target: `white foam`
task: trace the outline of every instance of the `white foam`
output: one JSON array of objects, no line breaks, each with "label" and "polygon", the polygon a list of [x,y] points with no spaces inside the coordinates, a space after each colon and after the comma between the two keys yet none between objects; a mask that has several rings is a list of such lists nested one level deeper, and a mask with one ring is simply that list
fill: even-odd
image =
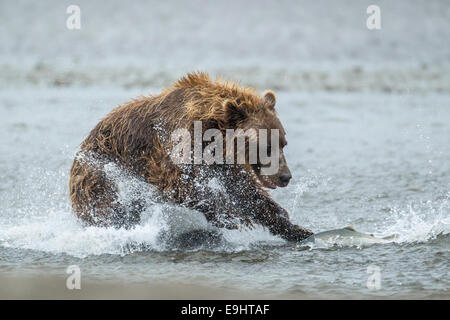
[{"label": "white foam", "polygon": [[[153,202],[154,196],[151,188],[144,182],[121,170],[118,166],[110,164],[105,167],[109,177],[120,185],[121,202],[126,203],[140,195],[147,199],[146,208],[142,215],[141,223],[132,229],[124,229],[89,227],[83,227],[71,211],[67,193],[67,175],[62,171],[56,171],[37,169],[28,173],[21,192],[17,194],[11,189],[2,199],[4,203],[21,203],[18,207],[11,205],[3,208],[0,223],[0,246],[14,248],[38,250],[53,253],[62,253],[78,257],[85,257],[91,255],[112,254],[123,255],[135,250],[167,250],[165,243],[161,242],[159,236],[163,232],[177,234],[191,230],[212,228],[201,213],[172,205]],[[450,193],[438,200],[411,205],[407,208],[394,208],[375,235],[381,237],[393,234],[399,234],[396,243],[425,242],[431,240],[440,234],[448,234],[450,230]],[[253,230],[221,230],[227,244],[216,249],[238,251],[251,249],[255,244],[266,243],[273,245],[284,244],[283,240],[270,234],[267,229],[257,225]],[[322,181],[324,177],[312,177],[303,179],[287,189],[294,193],[289,199],[295,203],[291,211],[295,222],[295,208],[305,192],[313,192],[316,185],[327,185]],[[331,219],[321,222],[321,228],[339,228],[345,225],[330,225]],[[307,222],[308,228],[318,231],[313,219]],[[217,181],[212,181],[207,187],[217,188]],[[370,231],[372,225],[366,224],[363,232]]]},{"label": "white foam", "polygon": [[[159,242],[158,237],[161,231],[168,230],[173,233],[177,233],[200,228],[209,228],[202,214],[190,210],[162,204],[154,204],[147,208],[142,217],[142,222],[133,229],[123,229],[92,227],[83,227],[71,212],[48,209],[42,211],[40,216],[35,214],[6,223],[0,224],[0,245],[6,247],[37,250],[53,253],[63,253],[78,257],[85,257],[90,255],[113,254],[123,255],[135,250],[142,250],[137,247],[133,250],[133,245],[143,246],[147,250],[165,250],[164,243]],[[394,241],[399,243],[424,242],[433,239],[440,234],[448,234],[450,227],[448,200],[446,200],[437,207],[428,202],[430,209],[426,211],[420,211],[412,206],[407,210],[394,210],[393,223],[375,236],[384,236],[397,233],[399,237]],[[251,230],[222,230],[223,235],[226,241],[233,246],[234,251],[248,250],[254,244],[263,242],[278,245],[284,242],[278,237],[273,236],[260,225]],[[323,248],[323,246],[314,246],[311,248]],[[230,250],[227,248],[218,248],[218,250]]]},{"label": "white foam", "polygon": [[394,208],[392,214],[393,223],[389,226],[386,229],[383,233],[384,236],[391,234],[398,234],[399,238],[395,241],[400,243],[415,242],[425,242],[433,239],[442,234],[450,234],[450,205],[449,201],[450,197],[450,192],[448,195],[439,201],[426,201],[425,203],[417,204],[411,204],[407,209],[402,209]]}]

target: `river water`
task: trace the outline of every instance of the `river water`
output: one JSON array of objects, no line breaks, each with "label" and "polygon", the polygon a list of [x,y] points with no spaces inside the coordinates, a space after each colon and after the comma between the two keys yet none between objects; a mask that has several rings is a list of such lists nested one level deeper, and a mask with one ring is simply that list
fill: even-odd
[{"label": "river water", "polygon": [[[369,3],[349,0],[343,9],[335,3],[328,12],[321,1],[263,3],[256,14],[251,8],[260,4],[248,2],[244,7],[206,4],[177,2],[179,11],[167,4],[143,2],[138,7],[126,7],[118,1],[107,7],[98,2],[80,2],[83,18],[81,31],[65,30],[65,7],[50,1],[37,4],[5,0],[2,4],[2,44],[0,55],[0,272],[4,274],[65,276],[68,265],[79,265],[85,280],[143,283],[197,284],[220,290],[250,290],[273,296],[340,298],[380,297],[385,298],[449,298],[450,278],[450,54],[448,21],[450,10],[445,1],[381,3],[384,24],[379,33],[370,33],[365,27],[365,9]],[[250,231],[222,231],[224,241],[192,249],[174,249],[158,237],[164,231],[176,232],[208,226],[201,214],[162,204],[151,204],[144,213],[142,223],[132,230],[82,227],[71,211],[68,196],[69,169],[78,146],[97,122],[114,107],[140,95],[154,94],[186,72],[198,69],[227,76],[262,90],[271,88],[277,93],[277,110],[287,133],[288,145],[285,152],[293,177],[288,187],[271,191],[271,195],[288,210],[293,221],[316,232],[353,225],[357,230],[378,236],[399,235],[393,242],[368,247],[304,246],[289,244],[260,228]],[[380,288],[368,288],[367,282],[374,270],[379,270]],[[120,177],[125,185],[135,183]],[[234,38],[227,37],[231,29]]]},{"label": "river water", "polygon": [[[146,209],[142,224],[131,230],[82,227],[71,212],[67,189],[70,166],[77,146],[99,119],[112,107],[137,94],[128,90],[53,89],[32,91],[24,99],[17,90],[0,94],[1,110],[0,261],[1,272],[63,273],[68,265],[78,264],[86,277],[102,280],[122,278],[127,281],[156,281],[203,284],[216,287],[253,289],[268,292],[308,293],[312,296],[343,296],[356,297],[362,294],[394,295],[425,297],[447,294],[450,282],[449,266],[450,178],[449,110],[450,96],[441,94],[415,96],[362,94],[316,94],[278,93],[279,114],[288,132],[287,159],[293,174],[289,187],[272,191],[273,197],[290,212],[292,220],[317,232],[351,225],[360,231],[385,236],[395,233],[400,236],[392,243],[361,248],[332,246],[304,247],[289,244],[261,229],[249,231],[223,231],[225,243],[184,250],[175,250],[159,240],[158,234],[174,225],[185,229],[207,227],[202,215],[166,205],[156,204]],[[367,288],[367,268],[373,265],[381,269],[381,289],[373,292]]]}]

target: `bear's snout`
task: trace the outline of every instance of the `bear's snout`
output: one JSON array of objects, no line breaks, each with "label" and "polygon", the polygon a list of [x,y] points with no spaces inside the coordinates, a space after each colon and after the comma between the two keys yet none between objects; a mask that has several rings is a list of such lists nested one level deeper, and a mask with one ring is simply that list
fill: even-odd
[{"label": "bear's snout", "polygon": [[288,185],[290,180],[292,177],[291,173],[289,172],[290,173],[285,173],[279,176],[280,184],[281,187],[284,187]]}]

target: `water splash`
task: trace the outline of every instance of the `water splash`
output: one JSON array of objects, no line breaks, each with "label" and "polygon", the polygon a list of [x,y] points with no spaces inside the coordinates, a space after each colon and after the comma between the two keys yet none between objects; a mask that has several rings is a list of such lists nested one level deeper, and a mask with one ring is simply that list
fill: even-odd
[{"label": "water splash", "polygon": [[[56,254],[63,253],[78,257],[85,257],[91,255],[111,254],[124,255],[131,252],[147,250],[162,251],[171,250],[161,234],[177,235],[194,230],[218,230],[209,225],[201,213],[172,205],[157,202],[152,188],[145,182],[120,169],[117,165],[110,163],[103,167],[109,178],[119,186],[121,203],[131,203],[137,197],[147,199],[140,224],[131,229],[83,227],[71,211],[67,193],[68,177],[65,163],[56,170],[36,168],[20,175],[25,179],[10,184],[12,189],[1,195],[0,242],[1,247],[37,250]],[[400,236],[394,241],[400,243],[423,242],[431,240],[442,234],[448,234],[450,229],[450,192],[437,200],[417,203],[405,208],[393,207],[383,225],[375,235],[381,237],[393,234]],[[251,230],[219,230],[224,240],[213,249],[217,251],[239,251],[250,250],[259,244],[284,245],[284,241],[272,235],[263,227],[258,226]],[[314,192],[318,184],[325,187],[330,179],[313,175],[292,187],[293,196],[287,206],[292,208],[293,215],[295,210],[305,193]],[[211,181],[207,187],[214,189],[221,187],[216,181]],[[335,228],[334,224],[327,228]]]},{"label": "water splash", "polygon": [[394,207],[391,211],[393,223],[385,229],[385,234],[394,233],[400,235],[396,241],[400,243],[417,242],[425,242],[434,239],[440,235],[445,235],[450,233],[450,192],[438,200],[434,201],[430,200],[411,204],[406,208],[398,208]]},{"label": "water splash", "polygon": [[[13,186],[16,192],[1,193],[3,206],[0,221],[0,247],[37,250],[57,254],[62,253],[82,258],[91,255],[112,254],[123,255],[138,251],[162,251],[174,249],[168,244],[179,235],[196,230],[208,230],[218,231],[225,239],[213,250],[224,251],[234,251],[247,250],[255,243],[267,241],[284,242],[271,235],[261,227],[250,230],[219,230],[209,225],[202,213],[170,204],[158,202],[158,198],[154,188],[141,179],[134,176],[114,163],[101,163],[89,156],[81,155],[83,160],[102,168],[109,180],[118,186],[120,202],[127,205],[139,198],[145,200],[144,210],[141,214],[141,223],[130,229],[120,228],[86,227],[72,214],[67,192],[68,180],[67,169],[55,170],[47,170],[40,168],[30,170],[25,179]],[[216,189],[221,186],[213,180],[205,187]]]}]

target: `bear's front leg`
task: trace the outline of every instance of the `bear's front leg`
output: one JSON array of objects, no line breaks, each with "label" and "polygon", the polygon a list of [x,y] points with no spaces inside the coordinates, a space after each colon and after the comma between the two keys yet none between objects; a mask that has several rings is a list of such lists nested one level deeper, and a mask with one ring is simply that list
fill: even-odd
[{"label": "bear's front leg", "polygon": [[250,175],[244,171],[240,170],[235,170],[226,181],[227,193],[231,198],[231,203],[234,204],[234,208],[240,212],[241,216],[245,216],[255,223],[257,223],[269,229],[272,234],[277,235],[288,241],[298,242],[303,240],[312,235],[314,233],[309,230],[294,224],[290,221],[287,211],[275,202],[266,191],[258,187]]},{"label": "bear's front leg", "polygon": [[258,199],[259,206],[259,210],[255,213],[254,218],[256,221],[265,227],[267,227],[272,234],[277,235],[288,241],[298,242],[303,240],[312,235],[314,233],[307,229],[294,224],[289,220],[288,212],[268,196],[260,194],[261,199]]},{"label": "bear's front leg", "polygon": [[249,223],[242,220],[238,218],[239,215],[230,207],[226,207],[220,204],[212,199],[207,199],[209,200],[195,201],[190,202],[187,206],[203,213],[207,221],[214,226],[218,228],[234,229],[238,229],[240,224],[244,224],[248,225]]}]

